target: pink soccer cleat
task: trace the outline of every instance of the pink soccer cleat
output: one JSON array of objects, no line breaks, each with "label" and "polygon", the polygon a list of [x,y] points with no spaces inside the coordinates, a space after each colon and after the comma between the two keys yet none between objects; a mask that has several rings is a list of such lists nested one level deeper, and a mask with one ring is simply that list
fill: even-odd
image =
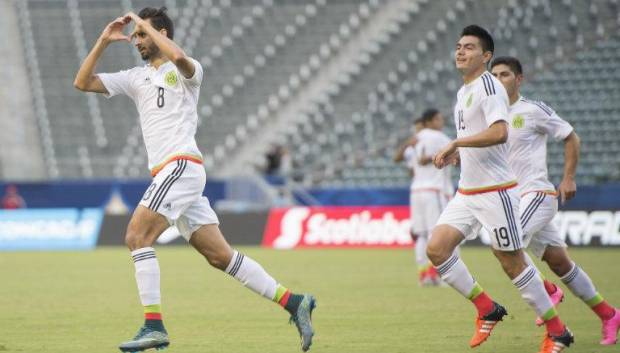
[{"label": "pink soccer cleat", "polygon": [[617,343],[618,332],[620,328],[620,310],[616,309],[615,308],[615,312],[614,316],[609,319],[602,322],[602,334],[603,338],[600,342],[601,345],[613,345]]},{"label": "pink soccer cleat", "polygon": [[[550,298],[554,307],[556,307],[562,302],[564,298],[564,294],[562,290],[559,286],[556,286],[556,291],[552,294],[550,294]],[[544,321],[541,317],[537,317],[535,322],[537,326],[541,326],[544,325]]]}]

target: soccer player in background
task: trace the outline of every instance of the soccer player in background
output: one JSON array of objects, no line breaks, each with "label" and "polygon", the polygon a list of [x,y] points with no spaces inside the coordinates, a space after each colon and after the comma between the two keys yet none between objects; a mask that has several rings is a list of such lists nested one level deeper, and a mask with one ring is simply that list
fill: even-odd
[{"label": "soccer player in background", "polygon": [[[137,285],[146,320],[133,340],[120,344],[120,351],[133,352],[153,348],[162,348],[169,345],[169,339],[162,320],[159,265],[153,245],[162,232],[173,224],[192,246],[207,259],[210,264],[232,276],[249,289],[280,305],[289,312],[300,334],[302,351],[307,351],[312,343],[313,331],[310,317],[315,306],[315,298],[307,294],[295,294],[277,282],[258,263],[230,247],[219,229],[219,222],[207,198],[202,195],[205,185],[206,175],[202,162],[202,157],[195,140],[198,119],[197,106],[203,71],[198,61],[187,56],[173,40],[174,27],[164,8],[145,8],[137,15],[131,12],[116,19],[107,25],[81,66],[74,81],[74,86],[81,91],[102,93],[107,97],[123,94],[134,100],[138,111],[153,180],[133,214],[126,231],[126,242],[134,262]],[[135,39],[135,45],[146,65],[114,73],[94,74],[95,66],[108,45],[114,42],[131,42]],[[135,25],[133,33],[129,36],[122,32],[131,21]]]},{"label": "soccer player in background", "polygon": [[415,145],[408,145],[401,154],[401,147],[396,155],[402,155],[409,165],[415,165],[415,176],[412,181],[410,189],[410,209],[412,229],[412,234],[416,235],[415,253],[418,270],[420,286],[435,286],[440,284],[439,276],[426,255],[426,250],[431,231],[445,206],[454,193],[454,189],[451,182],[451,168],[437,169],[432,164],[432,157],[451,141],[442,131],[444,124],[444,119],[441,113],[435,109],[425,110],[420,118],[422,127],[417,133]]},{"label": "soccer player in background", "polygon": [[[576,192],[575,174],[579,157],[580,140],[570,124],[557,115],[554,110],[541,102],[529,100],[520,95],[520,88],[524,78],[521,62],[513,57],[497,57],[491,64],[491,72],[506,88],[510,103],[509,112],[510,131],[509,136],[509,162],[517,177],[519,185],[518,189],[521,196],[520,208],[521,224],[525,235],[524,242],[533,254],[547,263],[551,269],[577,297],[589,306],[602,322],[602,345],[612,345],[616,343],[618,331],[620,327],[620,310],[609,305],[599,293],[587,273],[574,263],[568,255],[567,246],[552,221],[558,210],[558,194],[562,203],[572,198]],[[564,173],[563,178],[556,192],[553,184],[549,181],[546,162],[546,144],[549,137],[555,140],[564,140]],[[558,305],[564,297],[561,288],[544,279],[546,289],[554,304]]]},{"label": "soccer player in background", "polygon": [[476,329],[469,345],[475,348],[487,339],[496,325],[507,313],[504,307],[493,301],[471,274],[454,249],[465,239],[476,236],[482,226],[491,234],[492,250],[505,272],[519,291],[521,296],[544,321],[548,334],[543,338],[541,353],[558,353],[573,342],[573,336],[560,319],[534,266],[528,264],[524,257],[521,227],[517,217],[519,213],[519,198],[515,188],[517,184],[514,174],[508,164],[508,96],[502,84],[485,69],[493,56],[494,44],[491,36],[484,28],[474,25],[464,28],[456,45],[455,58],[456,67],[462,76],[464,84],[458,91],[454,114],[457,137],[433,158],[436,167],[443,168],[459,155],[461,168],[458,192],[441,214],[428,245],[427,254],[443,280],[474,304],[477,310]]}]

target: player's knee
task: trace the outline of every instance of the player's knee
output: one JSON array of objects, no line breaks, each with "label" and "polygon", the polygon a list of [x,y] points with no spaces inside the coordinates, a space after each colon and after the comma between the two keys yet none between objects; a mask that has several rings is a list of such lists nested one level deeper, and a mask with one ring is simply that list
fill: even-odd
[{"label": "player's knee", "polygon": [[217,253],[213,253],[206,256],[205,257],[210,265],[214,267],[223,271],[225,271],[230,261],[230,258],[229,258],[223,254]]},{"label": "player's knee", "polygon": [[132,251],[140,248],[139,244],[140,244],[138,237],[136,233],[128,232],[127,232],[125,236],[125,243],[130,250]]},{"label": "player's knee", "polygon": [[520,275],[527,267],[527,264],[524,259],[521,251],[508,251],[494,250],[494,254],[500,263],[502,268],[509,278],[513,279]]},{"label": "player's knee", "polygon": [[142,248],[151,246],[153,241],[149,241],[148,237],[145,234],[138,232],[128,230],[125,236],[125,243],[131,251]]},{"label": "player's knee", "polygon": [[427,246],[426,252],[427,256],[432,263],[437,266],[445,261],[450,255],[439,243],[431,241]]}]

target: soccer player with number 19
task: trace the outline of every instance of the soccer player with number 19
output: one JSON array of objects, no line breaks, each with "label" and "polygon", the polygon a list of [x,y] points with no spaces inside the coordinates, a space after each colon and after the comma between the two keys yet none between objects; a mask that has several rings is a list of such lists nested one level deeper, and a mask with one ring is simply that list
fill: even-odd
[{"label": "soccer player with number 19", "polygon": [[476,330],[470,342],[472,348],[483,343],[507,313],[505,308],[491,299],[471,274],[465,264],[454,250],[465,239],[477,235],[482,226],[491,234],[493,252],[507,274],[519,291],[521,296],[544,321],[548,332],[543,341],[541,353],[559,353],[573,342],[572,334],[561,321],[546,291],[536,268],[526,262],[523,251],[522,230],[519,221],[519,197],[515,189],[517,185],[516,179],[508,163],[508,95],[501,83],[486,70],[494,51],[493,37],[484,29],[474,24],[463,29],[456,46],[455,57],[456,67],[463,77],[464,84],[458,92],[454,113],[457,138],[435,156],[434,165],[441,169],[458,157],[461,161],[461,172],[458,191],[442,213],[432,234],[427,250],[429,258],[444,281],[473,303],[477,309]]},{"label": "soccer player with number 19", "polygon": [[[588,305],[602,322],[602,345],[612,345],[617,343],[617,337],[620,326],[620,311],[609,304],[598,291],[587,273],[571,260],[567,250],[567,246],[552,221],[558,210],[558,196],[562,202],[575,196],[576,186],[574,180],[579,154],[579,138],[570,124],[557,115],[555,111],[542,102],[530,100],[521,96],[520,89],[523,79],[523,70],[520,61],[513,57],[498,57],[491,63],[491,71],[502,83],[506,89],[510,100],[509,114],[511,119],[510,136],[510,163],[518,178],[521,197],[521,222],[525,236],[524,242],[533,254],[547,263],[552,270],[578,298]],[[547,176],[546,155],[547,137],[564,141],[565,160],[564,177],[556,193]],[[555,305],[559,304],[563,297],[562,289],[546,279],[545,287]],[[537,324],[541,323],[541,319],[537,319]]]},{"label": "soccer player with number 19", "polygon": [[[174,26],[164,9],[145,8],[137,15],[131,12],[116,19],[106,26],[95,45],[82,64],[73,85],[81,91],[101,93],[109,97],[122,94],[131,98],[136,103],[148,156],[148,161],[153,180],[133,214],[126,232],[126,241],[135,265],[135,276],[141,302],[144,308],[145,322],[133,339],[121,344],[119,348],[124,352],[135,352],[153,348],[162,349],[170,344],[162,319],[159,264],[153,245],[157,238],[171,225],[175,226],[194,248],[206,258],[210,264],[232,276],[253,291],[277,303],[289,312],[300,334],[302,351],[307,351],[312,343],[313,332],[311,318],[315,303],[314,296],[307,294],[294,294],[275,280],[255,261],[231,248],[220,231],[218,219],[207,198],[202,195],[205,185],[206,175],[195,139],[198,119],[197,106],[203,74],[201,66],[195,59],[189,57],[173,41]],[[131,42],[132,39],[147,65],[113,73],[94,74],[95,66],[107,46],[113,42]],[[136,26],[129,37],[122,30],[132,21]]]}]

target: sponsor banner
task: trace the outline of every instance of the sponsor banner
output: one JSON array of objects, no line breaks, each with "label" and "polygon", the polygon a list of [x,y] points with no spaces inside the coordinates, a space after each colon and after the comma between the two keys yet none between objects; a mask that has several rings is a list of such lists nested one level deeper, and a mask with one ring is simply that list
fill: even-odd
[{"label": "sponsor banner", "polygon": [[[558,230],[561,238],[570,246],[603,246],[607,247],[614,246],[620,246],[620,211],[597,210],[599,211],[560,211],[552,221]],[[490,236],[487,232],[482,230],[479,239],[483,244],[488,245],[491,243]]]},{"label": "sponsor banner", "polygon": [[69,208],[65,209],[36,209],[0,210],[0,251],[24,250],[87,250],[95,247],[103,218],[103,210],[96,208],[76,209]]},{"label": "sponsor banner", "polygon": [[[229,243],[233,245],[260,245],[263,236],[262,231],[265,227],[268,215],[267,211],[251,211],[241,213],[221,212],[217,215],[220,221],[220,229]],[[125,235],[127,226],[130,220],[131,215],[105,215],[97,245],[100,246],[125,246]],[[180,235],[176,227],[171,227],[161,234],[157,241],[157,245],[186,245],[187,241]]]},{"label": "sponsor banner", "polygon": [[[265,229],[262,246],[280,249],[289,249],[299,247],[408,247],[414,245],[409,234],[410,224],[408,207],[394,206],[396,207],[306,207],[278,208],[271,211]],[[569,246],[620,246],[620,211],[599,210],[595,211],[559,211],[553,221],[559,231],[559,235]],[[487,231],[482,231],[477,239],[467,242],[468,245],[490,245],[490,239]]]},{"label": "sponsor banner", "polygon": [[396,206],[392,207],[307,207],[277,208],[271,210],[265,229],[262,246],[280,249],[289,249],[297,247],[409,247],[414,245],[410,236],[409,207],[405,206]]},{"label": "sponsor banner", "polygon": [[569,245],[578,246],[598,245],[607,246],[620,246],[620,211],[599,210],[590,212],[584,211],[563,211],[558,213],[554,219],[554,221],[559,230],[561,236]]}]

